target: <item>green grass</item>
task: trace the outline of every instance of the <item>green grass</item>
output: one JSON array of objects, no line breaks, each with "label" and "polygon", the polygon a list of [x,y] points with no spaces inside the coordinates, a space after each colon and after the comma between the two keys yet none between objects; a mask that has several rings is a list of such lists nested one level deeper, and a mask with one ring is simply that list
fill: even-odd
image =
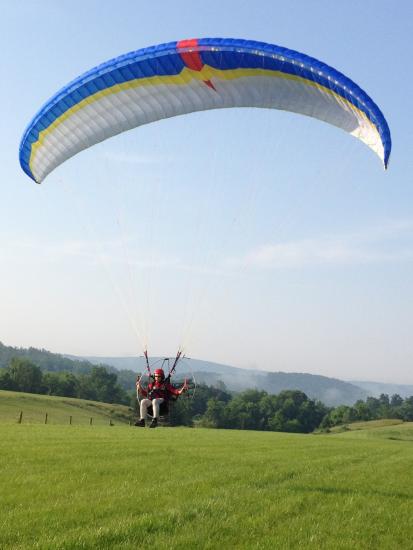
[{"label": "green grass", "polygon": [[16,423],[22,411],[22,424],[44,423],[47,412],[47,424],[69,424],[72,416],[72,425],[89,425],[91,417],[94,425],[109,425],[110,421],[115,424],[129,423],[132,412],[128,407],[120,405],[103,403],[71,398],[50,396],[0,390],[0,423]]},{"label": "green grass", "polygon": [[403,420],[397,419],[379,419],[381,420],[362,421],[354,422],[342,425],[335,426],[330,429],[330,433],[338,433],[350,431],[362,430],[385,427],[398,425],[403,424]]},{"label": "green grass", "polygon": [[375,438],[393,440],[408,441],[413,442],[413,422],[403,423],[400,421],[393,421],[392,425],[389,421],[381,420],[383,421],[372,421],[363,423],[365,428],[358,427],[353,430],[341,433],[340,436],[345,437],[347,436],[353,438]]},{"label": "green grass", "polygon": [[411,442],[391,439],[393,431],[411,435],[413,428],[413,423],[368,430],[368,436],[359,431],[333,435],[301,435],[261,432],[175,428],[143,429],[126,426],[91,426],[0,424],[0,549],[34,548],[47,549],[205,548],[332,549],[412,549],[413,449]]}]

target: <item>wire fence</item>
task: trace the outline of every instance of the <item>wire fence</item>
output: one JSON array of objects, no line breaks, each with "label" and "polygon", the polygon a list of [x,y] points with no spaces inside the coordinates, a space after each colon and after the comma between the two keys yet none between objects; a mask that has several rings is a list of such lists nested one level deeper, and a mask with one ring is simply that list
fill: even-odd
[{"label": "wire fence", "polygon": [[0,423],[32,424],[57,425],[66,425],[83,426],[87,425],[92,426],[102,426],[107,425],[111,426],[120,425],[124,426],[127,425],[132,426],[134,422],[132,415],[130,417],[118,415],[107,415],[89,416],[85,414],[74,414],[70,415],[66,413],[60,413],[45,411],[21,410],[19,411],[3,411],[0,415]]}]

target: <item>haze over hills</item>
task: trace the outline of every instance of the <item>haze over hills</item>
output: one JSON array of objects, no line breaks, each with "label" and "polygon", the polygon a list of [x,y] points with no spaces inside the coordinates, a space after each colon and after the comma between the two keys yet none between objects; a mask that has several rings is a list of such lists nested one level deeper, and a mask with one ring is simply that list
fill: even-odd
[{"label": "haze over hills", "polygon": [[[242,391],[253,388],[275,394],[287,389],[294,390],[301,390],[313,399],[317,399],[330,406],[336,406],[342,404],[352,405],[359,399],[367,399],[369,392],[351,383],[328,377],[303,373],[272,372],[239,368],[196,359],[185,358],[179,365],[179,373],[193,375],[198,383],[204,383],[208,385],[216,385],[223,382],[229,391]],[[104,363],[121,370],[127,369],[136,372],[146,372],[145,359],[142,357],[81,357],[95,364]],[[162,366],[162,358],[155,358],[151,361],[158,361],[157,366]]]},{"label": "haze over hills", "polygon": [[[228,390],[237,392],[252,389],[264,390],[269,393],[276,394],[286,389],[303,391],[309,398],[319,400],[330,407],[343,404],[352,405],[359,399],[365,400],[369,396],[378,397],[382,392],[391,395],[397,393],[403,398],[413,395],[413,386],[389,384],[374,382],[348,382],[315,374],[301,373],[272,372],[239,368],[201,360],[186,358],[179,363],[178,377],[193,376],[198,384],[203,383],[214,387],[224,384]],[[82,357],[52,353],[47,350],[16,348],[0,344],[0,368],[7,366],[12,357],[26,357],[45,371],[65,371],[77,373],[88,373],[96,365],[105,366],[108,370],[117,374],[118,384],[126,391],[134,390],[137,373],[146,371],[145,361],[143,357]],[[151,365],[162,366],[163,358],[151,358]]]},{"label": "haze over hills", "polygon": [[355,385],[367,391],[368,395],[372,396],[377,397],[381,394],[385,394],[392,395],[397,394],[404,398],[409,397],[413,395],[413,385],[399,384],[384,383],[369,381],[355,381],[351,380],[350,383]]}]

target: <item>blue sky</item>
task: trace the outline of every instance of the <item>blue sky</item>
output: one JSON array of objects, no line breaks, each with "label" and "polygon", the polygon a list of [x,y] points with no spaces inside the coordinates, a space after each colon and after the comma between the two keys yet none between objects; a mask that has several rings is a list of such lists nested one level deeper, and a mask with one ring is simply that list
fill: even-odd
[{"label": "blue sky", "polygon": [[[413,8],[409,1],[289,2],[208,2],[10,1],[2,0],[1,35],[3,84],[1,88],[2,120],[0,155],[3,170],[0,209],[0,340],[9,345],[42,347],[56,352],[97,355],[129,355],[142,353],[139,339],[147,339],[152,354],[174,354],[184,335],[189,356],[245,367],[310,373],[343,378],[413,383],[413,223],[412,132],[409,108],[413,90],[411,73]],[[382,109],[392,131],[393,149],[389,169],[385,174],[377,157],[360,142],[320,122],[282,112],[246,109],[198,113],[153,124],[101,143],[63,164],[39,187],[26,177],[18,165],[18,146],[25,126],[43,103],[70,80],[99,63],[126,52],[167,41],[209,36],[239,37],[270,42],[306,53],[335,67],[360,85]]]}]

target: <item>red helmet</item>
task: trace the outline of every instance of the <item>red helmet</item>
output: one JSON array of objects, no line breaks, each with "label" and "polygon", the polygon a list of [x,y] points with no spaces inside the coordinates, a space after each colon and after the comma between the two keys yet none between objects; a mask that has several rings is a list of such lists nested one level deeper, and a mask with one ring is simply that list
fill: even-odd
[{"label": "red helmet", "polygon": [[165,378],[165,374],[163,369],[161,368],[154,370],[154,376],[159,375],[160,375],[162,379]]}]

